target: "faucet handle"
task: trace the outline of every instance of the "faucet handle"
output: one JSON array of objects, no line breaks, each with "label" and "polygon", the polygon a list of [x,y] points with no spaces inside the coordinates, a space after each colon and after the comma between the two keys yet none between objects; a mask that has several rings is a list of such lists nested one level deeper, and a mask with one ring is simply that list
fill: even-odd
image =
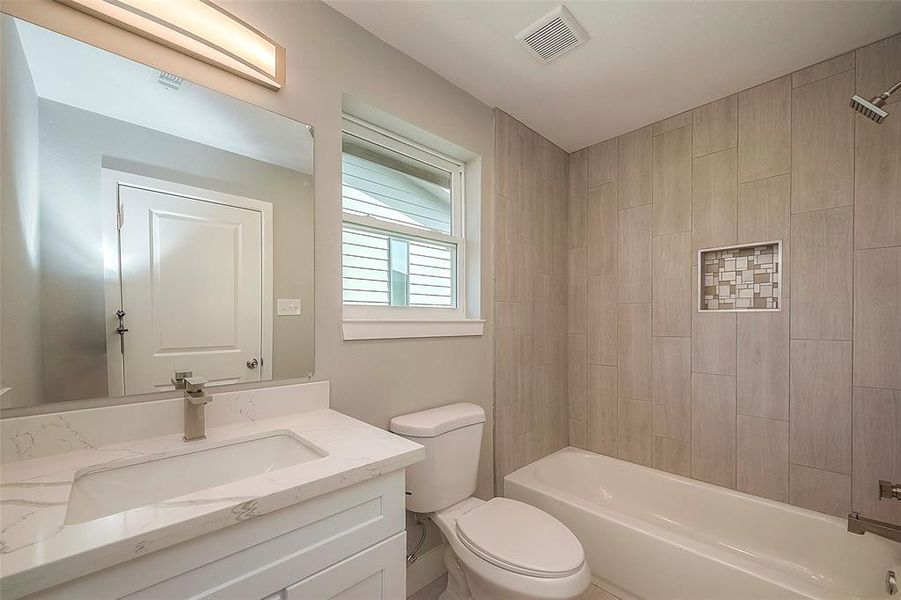
[{"label": "faucet handle", "polygon": [[185,383],[187,378],[193,377],[193,371],[174,371],[174,377],[170,379],[171,382],[175,389],[185,389]]},{"label": "faucet handle", "polygon": [[190,376],[184,378],[185,386],[185,391],[188,393],[192,393],[203,392],[205,384],[209,383],[206,378],[198,376]]}]

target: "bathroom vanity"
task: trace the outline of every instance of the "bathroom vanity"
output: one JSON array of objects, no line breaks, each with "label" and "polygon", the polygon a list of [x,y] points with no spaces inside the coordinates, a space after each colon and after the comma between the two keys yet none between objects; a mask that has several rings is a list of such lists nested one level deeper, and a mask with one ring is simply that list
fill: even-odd
[{"label": "bathroom vanity", "polygon": [[[181,398],[3,420],[2,521],[0,592],[3,598],[238,598],[245,599],[350,598],[393,599],[405,597],[404,467],[423,459],[422,446],[328,409],[328,382],[216,394],[207,409],[207,439],[188,443],[181,438]],[[158,433],[166,434],[126,440],[133,431]]]}]

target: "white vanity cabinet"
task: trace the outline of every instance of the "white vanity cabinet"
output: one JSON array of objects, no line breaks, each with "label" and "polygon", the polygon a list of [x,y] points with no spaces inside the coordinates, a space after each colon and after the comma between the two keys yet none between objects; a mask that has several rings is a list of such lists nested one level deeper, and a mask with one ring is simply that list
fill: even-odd
[{"label": "white vanity cabinet", "polygon": [[255,517],[253,501],[242,504],[235,512],[238,523],[177,545],[153,552],[153,539],[139,540],[135,547],[135,557],[117,565],[32,595],[28,599],[102,599],[125,598],[133,600],[222,599],[249,600],[402,600],[405,591],[404,471],[399,470],[265,514]]}]

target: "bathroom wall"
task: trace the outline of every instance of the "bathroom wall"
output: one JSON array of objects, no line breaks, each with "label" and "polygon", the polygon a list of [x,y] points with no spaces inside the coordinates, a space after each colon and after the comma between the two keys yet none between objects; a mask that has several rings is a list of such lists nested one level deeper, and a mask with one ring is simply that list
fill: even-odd
[{"label": "bathroom wall", "polygon": [[[101,168],[109,168],[265,201],[273,203],[273,296],[299,297],[307,307],[313,302],[312,274],[302,272],[303,261],[293,261],[291,257],[310,255],[312,244],[296,235],[296,224],[309,223],[313,216],[312,182],[309,175],[45,99],[40,99],[41,228],[42,282],[41,299],[45,400],[50,402],[107,396],[106,324],[101,226],[105,217],[100,191]],[[273,377],[277,379],[301,375],[303,366],[312,364],[311,345],[303,342],[314,334],[310,313],[299,318],[273,318]],[[181,166],[190,163],[191,173],[183,172]]]},{"label": "bathroom wall", "polygon": [[4,340],[0,354],[0,389],[13,388],[2,398],[2,407],[28,403],[32,397],[43,397],[43,374],[41,358],[40,291],[39,205],[38,100],[35,89],[15,27],[9,22],[4,22],[0,31],[0,128],[3,132],[0,153],[0,192],[3,198],[0,220],[0,258],[4,275],[0,288],[0,327]]},{"label": "bathroom wall", "polygon": [[564,151],[500,110],[495,110],[496,171],[495,184],[495,214],[496,265],[495,306],[497,325],[495,340],[495,459],[496,493],[502,494],[505,475],[568,444],[566,340],[567,214],[567,157]]},{"label": "bathroom wall", "polygon": [[488,415],[483,442],[477,494],[485,498],[493,494],[493,315],[494,281],[492,236],[485,234],[470,245],[481,260],[481,306],[486,325],[483,337],[343,342],[341,328],[341,280],[340,139],[342,94],[347,94],[443,138],[481,157],[480,219],[483,233],[493,231],[494,117],[491,108],[318,1],[300,2],[224,0],[217,3],[287,47],[287,85],[278,94],[77,12],[52,0],[0,0],[1,10],[154,66],[315,126],[316,306],[315,310],[316,378],[330,380],[332,408],[384,428],[392,416],[457,401],[473,402],[484,406]]},{"label": "bathroom wall", "polygon": [[[874,96],[901,78],[901,34],[573,153],[569,158],[569,346],[570,442],[574,445],[746,492],[841,516],[851,510],[901,523],[901,505],[877,501],[877,479],[901,480],[901,104],[897,95],[887,109],[894,114],[879,126],[848,109],[850,95]],[[695,286],[697,248],[779,239],[784,240],[784,304],[782,312],[698,314]]]}]

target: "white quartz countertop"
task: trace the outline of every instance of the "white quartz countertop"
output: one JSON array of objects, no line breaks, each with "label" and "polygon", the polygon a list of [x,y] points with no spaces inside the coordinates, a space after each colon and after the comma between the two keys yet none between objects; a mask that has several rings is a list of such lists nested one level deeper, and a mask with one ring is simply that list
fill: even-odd
[{"label": "white quartz countertop", "polygon": [[83,468],[115,461],[181,450],[186,446],[180,433],[75,451],[3,464],[0,476],[0,521],[0,597],[19,597],[279,509],[410,465],[424,458],[424,449],[418,444],[329,409],[322,409],[207,429],[207,440],[189,443],[196,446],[219,445],[223,441],[279,430],[293,433],[328,453],[321,458],[94,520],[70,525],[66,524],[68,498],[76,473]]}]

